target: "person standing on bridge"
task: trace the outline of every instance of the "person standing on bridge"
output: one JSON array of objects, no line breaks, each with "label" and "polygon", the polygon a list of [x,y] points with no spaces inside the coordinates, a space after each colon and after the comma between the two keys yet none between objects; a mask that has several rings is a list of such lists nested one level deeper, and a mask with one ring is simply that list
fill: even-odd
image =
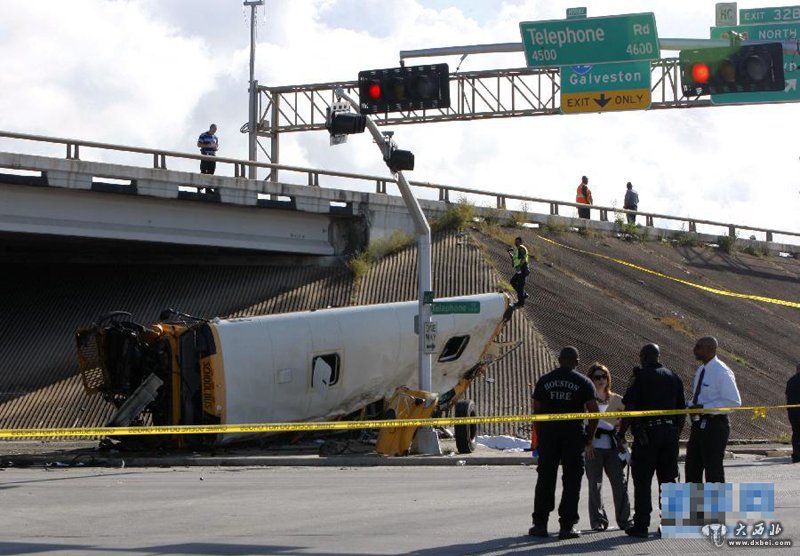
[{"label": "person standing on bridge", "polygon": [[[639,198],[638,193],[634,190],[631,182],[627,182],[623,208],[627,210],[636,211],[638,208]],[[628,224],[636,224],[636,213],[627,213],[626,215]]]},{"label": "person standing on bridge", "polygon": [[[582,176],[581,183],[578,185],[576,193],[576,203],[584,205],[593,205],[592,193],[588,186],[588,176]],[[587,207],[578,207],[578,216],[581,218],[590,219],[590,209]]]},{"label": "person standing on bridge", "polygon": [[[800,462],[800,408],[787,408],[788,416],[792,429],[792,462],[796,463]],[[800,404],[800,362],[796,362],[796,372],[788,381],[786,387],[786,401],[787,405]]]},{"label": "person standing on bridge", "polygon": [[[562,466],[562,496],[558,509],[560,526],[559,539],[577,538],[581,534],[574,527],[579,521],[578,509],[582,477],[584,472],[584,451],[589,458],[593,456],[592,440],[598,423],[597,419],[588,420],[588,431],[584,430],[584,419],[572,419],[559,421],[535,422],[539,454],[537,470],[538,477],[535,488],[534,509],[532,515],[533,526],[529,529],[528,534],[535,537],[548,537],[547,527],[549,515],[555,507],[555,492],[558,467]],[[595,389],[590,379],[576,371],[579,361],[578,351],[575,347],[567,346],[562,349],[558,358],[560,367],[542,376],[536,383],[533,394],[533,414],[556,414],[594,412],[599,412]]]},{"label": "person standing on bridge", "polygon": [[711,409],[708,413],[692,415],[692,425],[686,453],[685,468],[685,482],[690,483],[703,483],[703,476],[705,471],[705,483],[725,483],[723,459],[730,432],[728,414],[712,411],[717,408],[737,407],[741,406],[741,399],[732,370],[716,356],[718,345],[717,338],[709,336],[698,339],[694,348],[694,355],[702,364],[697,370],[693,383],[693,397],[689,408],[694,409],[698,408]]},{"label": "person standing on bridge", "polygon": [[[210,126],[209,130],[201,134],[198,139],[197,145],[200,149],[201,155],[208,156],[215,156],[219,146],[218,140],[216,136],[217,126],[213,122]],[[200,162],[200,170],[202,174],[215,174],[216,162],[217,161],[205,159]]]},{"label": "person standing on bridge", "polygon": [[[629,426],[633,420],[634,441],[631,462],[631,470],[634,482],[634,510],[633,525],[625,530],[626,534],[633,537],[647,538],[652,510],[651,489],[653,474],[657,477],[660,492],[660,485],[677,481],[679,476],[678,458],[679,452],[679,438],[685,422],[685,415],[669,415],[660,417],[623,418],[617,440],[622,441]],[[635,372],[633,381],[627,390],[622,400],[626,410],[635,411],[684,409],[686,405],[683,382],[675,373],[659,362],[660,352],[658,345],[650,343],[643,346],[640,351],[640,368]]]},{"label": "person standing on bridge", "polygon": [[524,291],[526,279],[530,273],[529,268],[529,253],[521,237],[515,237],[515,244],[516,250],[509,247],[508,252],[511,257],[515,272],[514,276],[511,278],[510,283],[517,293],[517,301],[516,306],[520,307],[524,306],[524,300],[530,296]]}]

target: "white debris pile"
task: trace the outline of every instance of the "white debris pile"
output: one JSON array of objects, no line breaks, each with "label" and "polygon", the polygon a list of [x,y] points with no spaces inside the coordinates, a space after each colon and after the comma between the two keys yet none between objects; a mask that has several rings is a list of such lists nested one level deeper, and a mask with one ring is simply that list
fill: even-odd
[{"label": "white debris pile", "polygon": [[497,436],[479,435],[476,440],[479,444],[494,449],[515,452],[521,452],[530,449],[531,440],[504,435]]}]

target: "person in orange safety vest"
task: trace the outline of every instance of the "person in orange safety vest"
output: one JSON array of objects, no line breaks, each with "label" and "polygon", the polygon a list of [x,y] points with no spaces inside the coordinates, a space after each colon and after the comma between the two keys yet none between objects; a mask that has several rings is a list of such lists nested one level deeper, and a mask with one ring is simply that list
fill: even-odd
[{"label": "person in orange safety vest", "polygon": [[[576,195],[576,204],[592,205],[593,203],[591,191],[588,186],[588,177],[582,176],[581,183],[578,185]],[[582,208],[578,208],[578,216],[581,218],[590,219],[590,209],[581,207]]]}]

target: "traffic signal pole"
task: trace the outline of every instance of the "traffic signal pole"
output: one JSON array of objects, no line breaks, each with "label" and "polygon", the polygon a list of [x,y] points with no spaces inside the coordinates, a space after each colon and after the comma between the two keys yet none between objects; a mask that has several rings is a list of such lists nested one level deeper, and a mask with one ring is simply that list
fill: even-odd
[{"label": "traffic signal pole", "polygon": [[[431,228],[402,171],[397,171],[397,180],[401,195],[411,215],[417,236],[418,294],[418,363],[419,389],[428,392],[432,390],[432,363],[431,354],[426,353],[425,344],[425,335],[426,323],[432,322],[432,305],[424,303],[424,293],[432,290]],[[432,427],[419,427],[415,437],[416,452],[424,454],[441,454],[438,438]],[[391,153],[391,144],[380,132],[377,125],[366,115],[366,127],[372,135],[384,159],[388,160]],[[336,88],[335,93],[337,98],[346,100],[358,113],[359,105],[341,88]]]}]

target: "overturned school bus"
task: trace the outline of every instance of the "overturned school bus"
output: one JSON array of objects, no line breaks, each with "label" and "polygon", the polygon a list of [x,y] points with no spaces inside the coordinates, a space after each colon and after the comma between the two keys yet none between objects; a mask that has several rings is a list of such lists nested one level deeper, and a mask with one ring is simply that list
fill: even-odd
[{"label": "overturned school bus", "polygon": [[[242,424],[336,420],[355,417],[382,418],[426,417],[451,409],[469,385],[498,354],[497,338],[510,314],[508,295],[493,293],[457,298],[479,303],[479,313],[434,315],[437,328],[437,349],[432,362],[432,394],[415,392],[405,387],[418,384],[418,340],[413,324],[419,307],[416,301],[227,319],[200,319],[172,311],[163,312],[159,321],[146,326],[131,321],[128,312],[109,313],[90,327],[76,332],[80,371],[86,392],[99,393],[118,409],[109,423],[110,427],[135,424],[172,425]],[[188,436],[158,437],[151,441],[179,446],[211,445],[246,439],[245,433]],[[393,454],[407,453],[414,432],[382,429],[378,441],[378,452]],[[476,426],[457,426],[457,441],[460,451],[472,451]],[[456,406],[457,416],[475,414],[474,404],[465,399]]]}]

